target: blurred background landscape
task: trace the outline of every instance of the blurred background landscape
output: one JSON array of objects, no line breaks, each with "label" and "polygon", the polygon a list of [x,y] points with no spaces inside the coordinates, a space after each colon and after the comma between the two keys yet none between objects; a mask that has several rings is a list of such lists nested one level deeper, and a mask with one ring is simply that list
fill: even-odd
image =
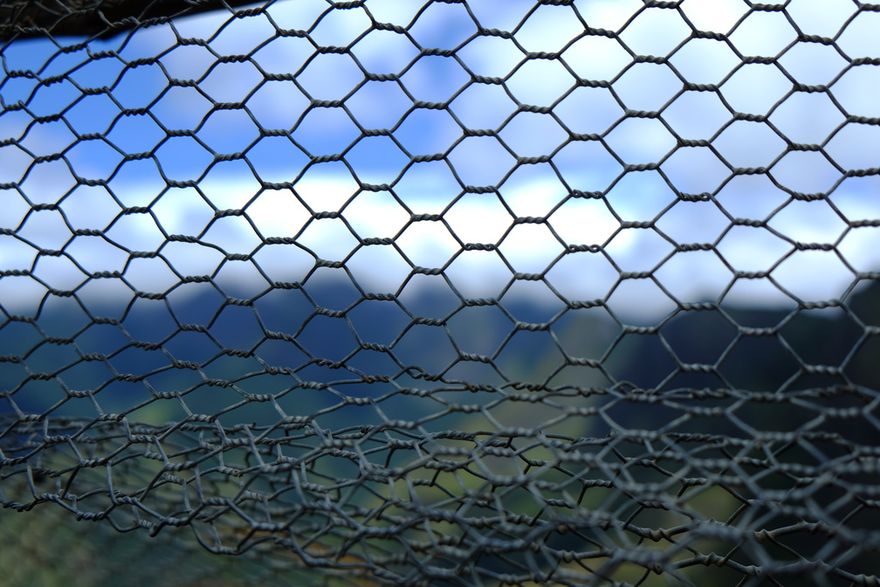
[{"label": "blurred background landscape", "polygon": [[[465,4],[399,0],[369,0],[361,7],[334,10],[323,0],[278,0],[247,16],[231,18],[227,8],[90,40],[75,36],[11,39],[0,45],[0,356],[0,403],[0,417],[90,421],[110,412],[153,427],[211,413],[221,425],[272,426],[285,417],[310,417],[327,431],[416,420],[424,431],[481,431],[544,424],[548,434],[581,439],[658,428],[735,437],[807,429],[837,434],[853,446],[876,446],[880,343],[880,182],[877,167],[880,14],[848,1],[791,0],[784,11],[750,11],[746,2],[685,0],[678,9],[648,8],[636,0],[575,0],[570,7],[516,0],[471,0]],[[130,585],[371,584],[366,580],[295,571],[276,554],[211,555],[191,541],[115,532],[103,524],[79,523],[49,503],[25,515],[0,509],[0,565],[7,585]],[[735,390],[716,399],[722,416],[626,401],[630,390],[674,397],[685,390]],[[714,495],[696,509],[723,522],[738,506],[730,495]],[[530,405],[503,400],[520,389],[557,397]],[[522,462],[499,459],[485,466],[496,474],[521,475]],[[0,499],[29,497],[0,476]],[[688,577],[697,584],[729,578],[697,568]],[[747,399],[762,392],[791,402],[772,406]],[[2,425],[0,439],[15,445],[19,434]],[[400,394],[400,388],[429,390],[434,398]],[[636,583],[643,569],[631,569],[616,578]],[[461,402],[478,406],[471,414],[450,409]],[[864,574],[878,571],[875,562],[858,560]],[[815,537],[793,546],[820,551]],[[723,39],[693,35],[693,29],[728,35]],[[585,25],[616,34],[584,34]],[[528,496],[507,507],[531,508]],[[342,466],[339,478],[360,474]]]}]

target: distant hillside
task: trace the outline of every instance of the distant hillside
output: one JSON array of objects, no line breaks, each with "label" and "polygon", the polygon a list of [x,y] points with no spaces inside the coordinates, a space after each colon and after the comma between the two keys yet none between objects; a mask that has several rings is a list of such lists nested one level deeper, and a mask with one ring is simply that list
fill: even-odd
[{"label": "distant hillside", "polygon": [[[525,299],[504,300],[501,306],[460,306],[448,290],[426,288],[397,302],[377,299],[365,301],[349,286],[307,286],[302,290],[276,290],[246,306],[205,288],[202,295],[170,295],[167,301],[138,299],[119,324],[93,324],[71,298],[47,305],[34,324],[7,321],[0,330],[0,356],[27,356],[22,363],[0,362],[0,382],[5,390],[16,389],[31,373],[54,373],[73,390],[102,389],[96,397],[104,411],[122,412],[151,399],[149,387],[159,392],[192,389],[185,402],[196,412],[211,413],[241,400],[240,391],[203,385],[203,377],[191,368],[173,368],[171,359],[200,365],[205,378],[237,382],[238,390],[249,393],[274,393],[297,386],[288,373],[266,374],[267,368],[291,369],[300,380],[332,385],[341,393],[375,398],[394,390],[396,385],[459,389],[468,384],[486,387],[487,391],[467,401],[491,401],[491,390],[515,383],[556,389],[597,387],[626,389],[731,388],[766,392],[850,384],[880,390],[880,373],[875,366],[880,347],[877,335],[866,336],[857,319],[868,325],[880,325],[880,284],[871,284],[852,296],[847,311],[839,309],[788,311],[748,308],[683,312],[664,323],[657,334],[626,331],[601,307],[570,310],[558,315],[559,309]],[[10,397],[22,411],[43,412],[65,397],[55,380],[31,380]],[[292,409],[302,416],[339,402],[337,394],[312,389],[286,396]],[[157,401],[132,416],[154,424],[183,416],[177,401]],[[67,400],[54,415],[89,417],[97,413],[91,399]],[[270,422],[278,415],[264,407],[243,409],[228,418]],[[514,330],[515,322],[538,324],[556,317],[551,330]],[[122,308],[106,307],[95,315],[122,317]],[[179,331],[178,324],[206,326],[206,331]],[[78,361],[80,355],[106,355],[107,360]],[[46,343],[42,333],[57,340],[76,335],[74,345],[62,340]],[[0,412],[10,412],[9,400],[0,400]],[[271,332],[272,340],[263,340],[263,331]],[[454,363],[460,354],[471,360]],[[482,363],[480,357],[491,357],[492,364]],[[405,331],[413,318],[420,323]],[[425,404],[414,400],[399,406]],[[803,369],[806,363],[820,368]]]}]

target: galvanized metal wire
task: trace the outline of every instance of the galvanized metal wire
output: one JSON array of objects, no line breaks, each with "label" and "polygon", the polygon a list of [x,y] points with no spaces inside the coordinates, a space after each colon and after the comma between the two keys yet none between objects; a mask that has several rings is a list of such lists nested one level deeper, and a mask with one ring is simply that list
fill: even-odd
[{"label": "galvanized metal wire", "polygon": [[[734,16],[723,30],[702,30],[693,1],[632,1],[629,14],[606,29],[593,23],[601,2],[560,0],[513,3],[496,25],[477,0],[424,0],[400,22],[383,21],[380,1],[327,2],[294,22],[278,22],[272,10],[286,2],[65,0],[14,1],[0,7],[0,165],[8,168],[0,187],[0,239],[32,252],[27,263],[0,255],[0,338],[0,504],[28,516],[34,509],[61,508],[77,519],[234,556],[253,550],[276,568],[307,568],[367,584],[562,585],[878,585],[878,508],[880,303],[877,266],[854,262],[846,243],[880,227],[880,218],[847,209],[839,194],[880,174],[875,143],[855,145],[848,128],[876,136],[880,115],[869,101],[839,100],[843,80],[877,75],[880,54],[851,54],[841,41],[849,31],[876,23],[880,5],[863,2],[730,2]],[[786,282],[785,264],[814,252],[842,267],[849,284],[825,298]],[[550,171],[565,193],[541,214],[521,213],[504,187],[519,170]],[[773,115],[804,95],[826,98],[840,113],[836,122],[805,143]],[[673,284],[662,269],[705,252],[730,275],[726,286],[700,298],[680,294],[675,285],[698,277],[696,265]],[[779,77],[785,89],[759,112],[740,112],[726,89],[751,66]],[[439,164],[455,187],[436,210],[424,212],[403,194],[405,182],[421,164]],[[803,205],[821,206],[842,228],[828,241],[812,242],[777,227],[774,220]],[[571,144],[604,152],[613,172],[593,190],[577,186],[559,160]],[[419,152],[401,136],[407,120],[426,113],[446,114],[455,136],[441,152]],[[268,235],[253,213],[267,193],[282,194],[308,215],[295,235]],[[336,97],[320,97],[304,79],[322,56],[345,56],[360,80]],[[502,286],[486,296],[465,291],[452,269],[471,253],[493,258],[506,271]],[[464,201],[496,202],[510,217],[503,231],[474,240],[452,219]],[[777,154],[752,167],[723,148],[725,132],[746,125],[781,142]],[[672,118],[680,97],[716,98],[722,115],[715,130],[693,139]],[[414,51],[396,71],[374,71],[358,57],[358,43],[380,32],[403,42]],[[650,172],[674,195],[656,210],[633,215],[614,188]],[[230,208],[203,185],[213,170],[231,162],[251,171],[256,189]],[[322,151],[300,135],[311,113],[333,111],[355,128],[349,143]],[[283,128],[266,124],[255,96],[269,84],[288,84],[306,99]],[[369,236],[353,220],[358,204],[381,195],[405,214],[391,236]],[[340,201],[304,196],[301,180],[331,162],[350,173],[356,188]],[[646,110],[620,80],[647,64],[673,79],[676,90]],[[483,126],[463,115],[455,100],[474,88],[498,90],[514,106]],[[742,216],[725,191],[742,179],[757,178],[782,197],[760,215]],[[533,227],[559,250],[534,272],[512,258],[504,242]],[[762,269],[747,267],[723,245],[738,231],[781,243],[782,250]],[[711,83],[677,65],[676,55],[710,46],[732,55],[729,71]],[[185,234],[163,225],[162,206],[172,206],[190,189],[209,210],[201,229]],[[721,220],[717,234],[704,242],[667,229],[664,218],[704,205]],[[614,228],[605,234],[573,239],[559,227],[578,203],[601,206]],[[224,150],[205,137],[213,117],[227,112],[249,118],[255,134],[233,150]],[[529,104],[512,88],[514,81],[541,88],[534,65],[565,69],[571,86],[543,104]],[[563,11],[574,32],[553,51],[536,50],[522,39],[549,11]],[[580,42],[611,42],[624,57],[618,70],[600,80],[581,75],[592,53],[572,53]],[[656,126],[672,142],[641,161],[614,134],[632,123]],[[377,82],[398,89],[405,104],[397,114],[382,100],[367,105],[395,121],[373,125],[354,104],[360,90]],[[502,42],[515,57],[498,76],[476,72],[464,51],[486,39]],[[205,87],[229,63],[249,66],[255,85],[239,99],[226,101]],[[630,267],[615,254],[615,241],[635,233],[656,238],[664,252],[645,267]],[[593,115],[580,90],[603,91],[616,112],[600,128],[573,129],[563,105]],[[786,57],[801,49],[831,51],[841,66],[821,84],[789,65]],[[424,264],[404,242],[413,231],[437,229],[452,245],[443,262]],[[285,71],[267,68],[258,53],[278,39],[296,39],[308,46],[305,60]],[[372,249],[400,259],[405,273],[394,290],[377,289],[370,280],[387,269],[383,261],[358,272],[354,259]],[[354,243],[341,258],[325,258],[307,237],[311,227],[333,221]],[[183,90],[205,103],[191,125],[170,126],[160,112],[164,97]],[[379,137],[402,154],[402,163],[384,180],[357,159]],[[436,9],[455,10],[467,33],[441,48],[425,43]],[[614,298],[638,285],[667,304],[655,318],[633,318]],[[117,178],[141,164],[161,179],[149,200],[134,203]],[[270,32],[246,53],[224,54],[217,39],[255,21]],[[791,35],[762,56],[748,53],[737,40],[776,35],[748,28],[764,16]],[[136,118],[162,135],[145,151],[118,145],[113,131]],[[648,38],[660,38],[671,20],[685,32],[657,54],[640,54],[629,32],[648,21]],[[251,248],[229,251],[210,235],[226,221],[242,222],[257,235]],[[118,270],[95,269],[77,247],[89,238],[111,246],[124,256]],[[183,46],[209,59],[196,78],[175,78],[166,57]],[[785,302],[770,309],[729,304],[735,290],[760,285]],[[147,71],[164,77],[162,90],[134,101],[119,95],[134,76]],[[355,14],[367,24],[342,46],[321,44],[335,20]],[[113,213],[93,226],[81,224],[84,188],[98,190]],[[174,42],[151,54],[126,55],[140,31],[168,30]],[[85,133],[72,119],[76,106],[98,96],[107,102],[87,116],[110,114],[102,127]],[[53,40],[55,49],[24,69],[13,64],[12,53],[37,39]],[[127,222],[153,223],[160,236],[149,249],[125,245]],[[522,119],[560,132],[558,144],[510,137]],[[588,269],[562,269],[573,259],[599,260],[614,276],[598,295]],[[112,62],[119,72],[114,82],[93,87],[77,76],[95,62]],[[268,175],[257,160],[260,144],[299,152]],[[187,18],[207,10],[224,21],[213,34],[186,36]],[[821,163],[835,178],[822,190],[799,190],[800,177]],[[478,183],[496,160],[465,147],[489,144],[511,163],[497,178]],[[556,300],[543,315],[513,294],[533,285]],[[721,167],[717,185],[695,193],[690,179],[705,172],[700,153]],[[136,268],[142,261],[159,264],[171,281],[145,289]],[[413,72],[434,59],[462,74],[416,82]],[[245,265],[257,284],[243,294],[222,276]],[[122,290],[112,311],[89,296],[95,285]],[[67,126],[68,139],[45,148],[34,138],[49,127]],[[455,86],[439,99],[412,88],[441,78]],[[210,272],[190,271],[181,260],[211,254],[219,260]],[[307,268],[297,279],[279,278],[276,269],[305,255]],[[73,180],[58,192],[39,182],[63,167]],[[57,221],[56,240],[35,236],[32,226],[48,217]],[[829,34],[813,34],[802,15],[832,23]],[[788,181],[784,166],[803,155],[810,160]],[[96,144],[115,154],[78,156],[75,149]],[[80,276],[57,282],[54,261]],[[868,154],[856,162],[837,147],[840,143]],[[875,182],[859,196],[870,204],[880,198]],[[575,284],[561,287],[554,271],[569,271]],[[490,281],[481,264],[465,279]],[[330,80],[343,74],[329,65],[316,74]],[[271,249],[283,260],[269,268],[262,259]],[[179,139],[187,144],[168,158],[161,153]],[[63,101],[46,98],[58,87],[70,93]],[[407,292],[424,279],[424,299]],[[799,264],[810,285],[824,281]],[[345,285],[320,285],[330,273]],[[89,165],[113,160],[101,174]],[[182,177],[168,166],[185,160]],[[640,129],[633,144],[653,139]]]}]

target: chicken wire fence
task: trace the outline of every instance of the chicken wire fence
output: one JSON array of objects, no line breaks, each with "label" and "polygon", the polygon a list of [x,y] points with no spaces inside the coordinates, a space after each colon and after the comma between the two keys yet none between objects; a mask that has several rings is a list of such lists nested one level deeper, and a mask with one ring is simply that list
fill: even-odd
[{"label": "chicken wire fence", "polygon": [[418,0],[228,2],[200,0],[45,0],[6,2],[0,11],[0,504],[26,518],[49,507],[89,536],[92,522],[124,532],[140,529],[185,553],[198,543],[212,553],[251,556],[276,569],[357,584],[877,585],[880,347],[878,147],[880,143],[880,5],[853,1]]}]

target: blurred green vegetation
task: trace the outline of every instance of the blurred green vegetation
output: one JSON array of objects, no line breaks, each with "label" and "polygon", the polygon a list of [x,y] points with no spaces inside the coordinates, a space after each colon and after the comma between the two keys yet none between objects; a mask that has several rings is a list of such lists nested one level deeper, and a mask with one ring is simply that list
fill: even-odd
[{"label": "blurred green vegetation", "polygon": [[[164,531],[152,539],[143,531],[120,534],[105,524],[80,521],[58,507],[45,503],[24,514],[0,509],[0,587],[168,585],[178,587],[234,587],[250,585],[366,585],[363,579],[295,568],[298,562],[288,551],[251,551],[236,557],[210,554],[184,529]],[[743,308],[727,312],[738,325],[779,329],[779,337],[735,337],[738,327],[715,312],[683,313],[666,323],[660,334],[680,361],[713,364],[728,383],[745,390],[774,391],[784,385],[792,392],[811,387],[851,383],[873,390],[880,388],[877,336],[863,337],[863,325],[880,325],[880,287],[859,288],[844,309],[788,312]],[[559,353],[539,335],[524,338],[500,359],[509,377],[539,385],[607,387],[615,382],[594,368],[558,372]],[[570,437],[602,436],[608,432],[599,418],[558,418],[567,405],[587,406],[599,399],[559,395],[554,405],[505,401],[488,410],[500,425],[532,427],[544,423],[546,432]],[[655,387],[675,369],[675,362],[656,336],[630,336],[603,361],[614,380]],[[824,407],[851,405],[864,409],[866,397],[829,396],[809,408],[787,404],[744,404],[736,413],[757,429],[781,431],[797,429]],[[561,325],[557,333],[563,345],[598,361],[619,332],[619,324],[584,313]],[[409,479],[431,476],[433,485],[418,487],[417,498],[425,503],[441,501],[451,493],[480,490],[484,478],[459,470],[456,474],[414,471]],[[673,414],[666,407],[622,401],[607,413],[623,428],[652,430],[669,421]],[[698,491],[685,501],[696,514],[721,522],[727,521],[741,503],[728,492],[716,487]],[[197,387],[185,400],[196,412],[214,413],[241,399],[230,390]],[[876,445],[879,431],[869,425],[853,426],[853,421],[829,419],[822,427],[857,444]],[[488,427],[482,412],[449,414],[431,424],[433,428],[475,433]],[[698,566],[682,571],[696,585],[734,584],[740,577],[730,569]],[[622,564],[613,571],[613,580],[652,586],[675,584],[669,577],[650,574],[637,565]],[[503,496],[505,510],[533,515],[549,515],[548,507],[526,491],[513,491]],[[153,402],[145,405],[131,416],[138,421],[160,423],[180,416],[177,402]],[[622,504],[619,490],[589,489],[580,506],[586,510],[613,511]],[[234,381],[260,368],[251,361],[227,358],[212,365],[211,376]],[[384,404],[389,417],[442,410],[441,405],[405,397]],[[298,414],[312,414],[339,398],[301,393],[284,398]],[[649,508],[634,514],[633,523],[656,528],[688,523],[669,512]],[[680,387],[725,388],[717,373],[668,379],[658,391]],[[469,327],[491,340],[501,340],[510,327],[509,323],[474,315]],[[725,434],[742,433],[728,419],[695,418],[691,430]],[[521,464],[513,459],[483,456],[480,466],[495,475],[517,475]],[[329,428],[363,424],[364,408],[323,415]],[[492,392],[470,393],[443,391],[447,402],[490,404],[498,397]],[[101,404],[114,409],[137,402],[121,387],[101,393]],[[174,369],[154,384],[161,389],[183,389],[194,384]],[[802,363],[842,365],[845,376],[814,375],[801,370]],[[153,368],[140,354],[116,361],[123,372],[144,372]],[[571,535],[546,537],[556,549],[583,550],[585,542]],[[261,412],[230,411],[228,420],[272,420],[278,413],[265,409]],[[18,394],[30,410],[46,409],[42,388]],[[602,559],[564,563],[562,567],[580,575],[602,566]],[[816,538],[793,538],[787,545],[794,552],[816,552]],[[253,392],[272,391],[277,382],[264,378],[245,381],[240,386]],[[700,552],[728,553],[737,545],[705,542],[698,546]],[[504,384],[486,371],[459,374],[489,385]],[[61,359],[47,353],[30,367],[46,371]],[[418,366],[434,349],[425,344],[408,358]],[[527,455],[534,460],[553,459],[547,448],[535,447]],[[66,413],[87,417],[95,409],[91,403],[81,402],[82,413],[65,405]],[[363,507],[379,507],[381,498],[373,494],[358,497]],[[674,545],[664,540],[640,546],[645,549],[668,549]],[[359,325],[362,335],[381,328],[378,321]],[[104,372],[82,372],[80,378],[102,380]],[[18,373],[5,373],[3,385],[14,384]],[[0,347],[30,343],[7,337]],[[394,490],[404,497],[409,491],[400,480]],[[317,375],[316,379],[340,377],[335,371]],[[643,481],[657,481],[646,468]],[[791,560],[791,552],[779,551],[781,559]],[[281,316],[290,309],[271,308]],[[296,358],[281,356],[282,364]],[[369,361],[361,367],[370,372]]]},{"label": "blurred green vegetation", "polygon": [[[158,585],[173,587],[226,587],[310,585],[332,587],[363,585],[319,570],[300,569],[256,550],[237,556],[216,555],[200,547],[191,536],[177,536],[170,541],[167,532],[151,538],[143,531],[120,534],[105,524],[77,520],[67,512],[53,505],[45,504],[25,513],[0,509],[0,582],[3,587],[135,587]],[[189,534],[187,529],[170,531]]]}]

